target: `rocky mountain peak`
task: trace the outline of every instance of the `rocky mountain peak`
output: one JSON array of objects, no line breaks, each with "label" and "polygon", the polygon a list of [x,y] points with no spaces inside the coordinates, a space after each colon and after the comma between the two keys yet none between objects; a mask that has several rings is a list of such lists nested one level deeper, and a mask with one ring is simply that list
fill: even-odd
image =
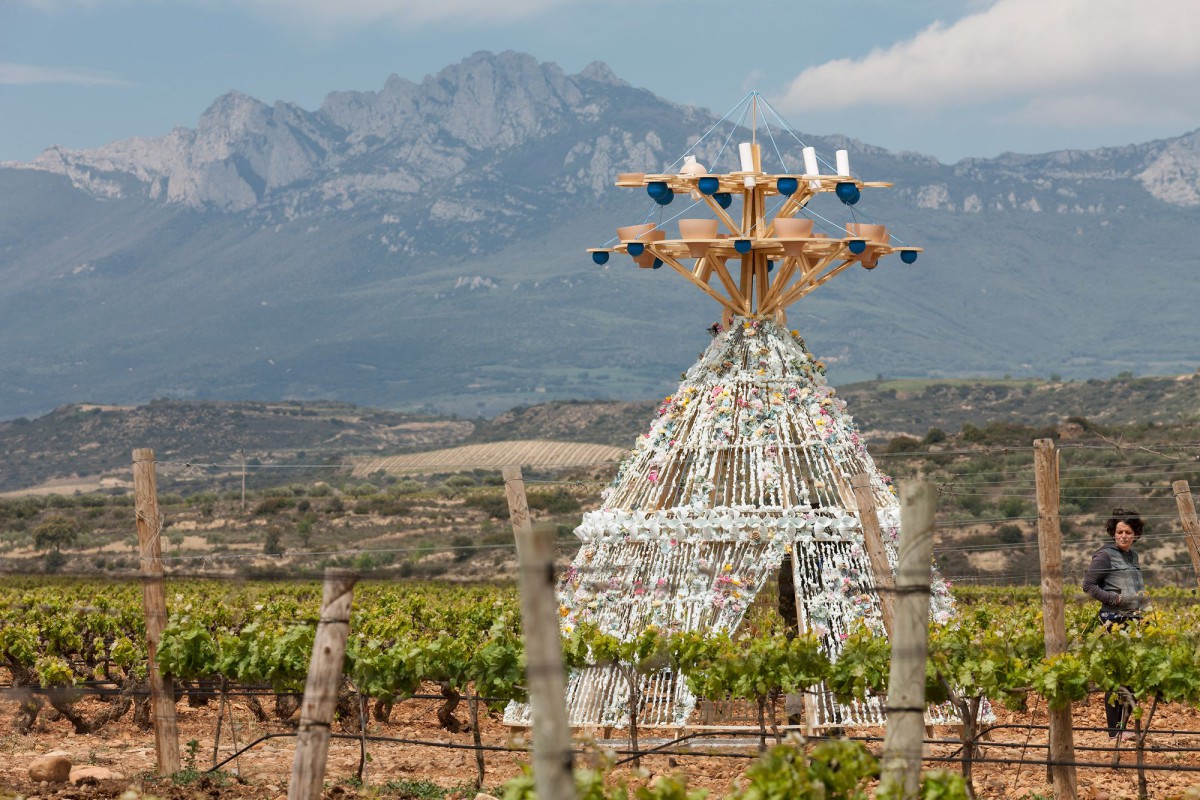
[{"label": "rocky mountain peak", "polygon": [[606,63],[599,61],[594,61],[589,64],[579,73],[579,77],[586,80],[622,87],[627,87],[631,85],[620,79],[611,69]]},{"label": "rocky mountain peak", "polygon": [[249,130],[260,130],[265,127],[271,108],[263,102],[236,90],[232,90],[217,98],[199,118],[197,130],[201,132],[218,131],[227,136],[235,137]]},{"label": "rocky mountain peak", "polygon": [[1200,129],[1188,134],[1162,143],[1141,172],[1135,176],[1149,193],[1165,202],[1189,207],[1200,205]]}]

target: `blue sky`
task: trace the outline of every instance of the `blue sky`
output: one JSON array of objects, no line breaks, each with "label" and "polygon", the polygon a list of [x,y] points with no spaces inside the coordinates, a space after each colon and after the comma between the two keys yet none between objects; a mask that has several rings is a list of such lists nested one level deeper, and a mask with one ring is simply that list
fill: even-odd
[{"label": "blue sky", "polygon": [[391,73],[417,81],[479,50],[519,50],[575,73],[593,60],[605,61],[622,78],[676,102],[701,105],[723,114],[751,89],[762,91],[800,132],[841,133],[894,150],[915,150],[952,162],[963,157],[1117,145],[1179,135],[1200,127],[1200,3],[1195,0],[821,0],[380,0],[0,0],[0,160],[28,160],[49,145],[86,149],[131,136],[159,136],[176,126],[192,126],[214,98],[234,88],[270,103],[282,99],[314,110],[330,90],[378,90]]}]

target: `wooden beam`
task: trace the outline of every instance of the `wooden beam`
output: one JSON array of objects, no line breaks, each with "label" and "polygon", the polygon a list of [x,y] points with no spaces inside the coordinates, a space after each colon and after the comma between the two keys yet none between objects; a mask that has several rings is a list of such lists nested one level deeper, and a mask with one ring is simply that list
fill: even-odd
[{"label": "wooden beam", "polygon": [[[1059,473],[1058,456],[1052,439],[1039,439],[1034,441],[1036,494],[1038,510],[1038,531],[1045,648],[1047,659],[1067,651],[1063,589],[1061,532],[1059,514]],[[1050,775],[1056,800],[1077,800],[1075,767],[1070,764],[1075,760],[1071,709],[1068,704],[1065,708],[1049,708],[1049,747]]]},{"label": "wooden beam", "polygon": [[755,253],[756,307],[761,312],[766,294],[769,287],[769,281],[765,254],[761,253]]},{"label": "wooden beam", "polygon": [[1193,566],[1195,579],[1200,586],[1200,525],[1188,481],[1180,479],[1172,484],[1178,510],[1184,530],[1186,542]]},{"label": "wooden beam", "polygon": [[325,572],[321,608],[313,645],[303,698],[287,800],[319,800],[322,792],[332,724],[340,688],[354,588],[358,576],[350,570],[327,568]]},{"label": "wooden beam", "polygon": [[706,203],[726,224],[729,231],[732,235],[741,236],[741,228],[736,224],[732,218],[711,196],[702,194],[702,197]]},{"label": "wooden beam", "polygon": [[753,289],[753,251],[740,257],[741,267],[739,285],[739,293],[743,298],[748,311],[752,307]]},{"label": "wooden beam", "polygon": [[814,290],[853,264],[858,262],[854,259],[848,259],[822,273],[834,259],[823,259],[824,263],[817,266],[807,275],[794,283],[787,293],[774,304],[774,308],[783,308]]},{"label": "wooden beam", "polygon": [[864,543],[872,569],[883,623],[889,639],[893,639],[894,624],[895,583],[883,540],[875,503],[870,474],[865,471],[852,477],[850,483],[864,537]]},{"label": "wooden beam", "polygon": [[750,314],[747,299],[742,295],[722,259],[718,257],[710,257],[715,272],[732,299],[734,299],[738,313]]},{"label": "wooden beam", "polygon": [[805,260],[805,256],[786,256],[773,279],[763,302],[760,306],[760,311],[766,314],[766,309],[771,308],[773,302],[782,292],[786,287],[787,283],[791,280],[798,264],[802,266]]},{"label": "wooden beam", "polygon": [[899,800],[915,800],[919,799],[924,731],[926,663],[928,639],[935,491],[931,484],[915,481],[903,481],[900,486],[901,516],[901,534],[899,542],[895,633],[892,639],[892,655],[887,696],[887,726],[881,763],[881,786],[890,786]]},{"label": "wooden beam", "polygon": [[157,649],[167,622],[161,551],[162,522],[158,508],[155,458],[153,449],[140,448],[132,451],[133,473],[135,496],[135,522],[139,544],[144,606],[151,710],[158,770],[160,775],[172,775],[181,769],[173,681],[160,673],[156,658]]},{"label": "wooden beam", "polygon": [[699,288],[711,297],[732,311],[737,311],[737,307],[729,300],[719,294],[706,283],[701,282],[689,269],[681,264],[668,254],[658,252],[652,249],[651,251],[666,264],[683,276],[691,283]]},{"label": "wooden beam", "polygon": [[553,531],[549,529],[534,531],[531,525],[523,478],[519,467],[509,466],[502,469],[519,562],[519,580],[523,635],[525,642],[527,676],[533,726],[533,769],[537,796],[551,800],[570,800],[575,797],[571,732],[568,723],[565,698],[566,682],[562,656],[553,560],[554,548]]}]

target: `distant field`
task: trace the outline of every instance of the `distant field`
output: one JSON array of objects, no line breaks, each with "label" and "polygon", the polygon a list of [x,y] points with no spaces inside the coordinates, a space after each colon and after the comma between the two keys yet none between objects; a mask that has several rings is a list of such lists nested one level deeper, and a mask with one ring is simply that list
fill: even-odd
[{"label": "distant field", "polygon": [[886,379],[875,384],[876,389],[880,391],[894,390],[903,392],[922,391],[932,386],[996,386],[1019,387],[1025,385],[1035,385],[1047,383],[1044,379],[1036,378],[1013,379],[998,378],[914,378],[910,379]]},{"label": "distant field", "polygon": [[627,453],[626,449],[606,445],[536,440],[518,440],[447,448],[427,452],[379,458],[351,458],[354,476],[365,476],[380,470],[394,474],[434,473],[484,468],[493,469],[508,465],[518,465],[541,468],[585,466],[616,462]]}]

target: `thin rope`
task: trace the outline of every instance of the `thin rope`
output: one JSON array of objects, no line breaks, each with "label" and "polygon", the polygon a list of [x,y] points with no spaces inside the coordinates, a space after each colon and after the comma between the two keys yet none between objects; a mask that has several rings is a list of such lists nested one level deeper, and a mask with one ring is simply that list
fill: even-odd
[{"label": "thin rope", "polygon": [[707,132],[689,147],[685,150],[683,154],[666,168],[663,172],[669,172],[678,164],[686,159],[686,156],[692,154],[707,137],[712,133],[741,107],[750,101],[750,100],[757,92],[750,92],[741,100],[736,104],[719,120],[710,127]]}]

